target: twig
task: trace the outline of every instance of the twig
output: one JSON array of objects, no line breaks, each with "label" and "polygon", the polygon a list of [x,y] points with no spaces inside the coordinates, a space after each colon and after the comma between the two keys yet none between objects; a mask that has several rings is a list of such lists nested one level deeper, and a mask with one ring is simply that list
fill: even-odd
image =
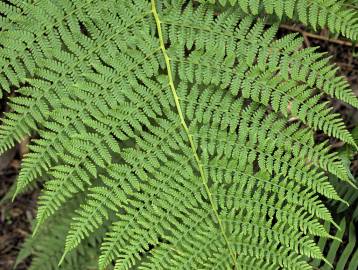
[{"label": "twig", "polygon": [[28,146],[30,141],[30,137],[28,136],[26,136],[20,143],[19,150],[21,158],[22,156],[23,158],[25,154],[26,155],[29,151],[29,150]]},{"label": "twig", "polygon": [[306,45],[306,47],[311,47],[310,42],[306,34],[307,33],[302,33],[304,40],[304,41]]},{"label": "twig", "polygon": [[311,33],[303,30],[296,27],[284,24],[282,24],[281,23],[280,28],[295,32],[298,32],[300,33],[305,37],[303,38],[308,37],[312,38],[329,42],[341,45],[358,48],[358,44],[353,45],[353,43],[351,42],[338,39],[331,39],[327,37]]}]

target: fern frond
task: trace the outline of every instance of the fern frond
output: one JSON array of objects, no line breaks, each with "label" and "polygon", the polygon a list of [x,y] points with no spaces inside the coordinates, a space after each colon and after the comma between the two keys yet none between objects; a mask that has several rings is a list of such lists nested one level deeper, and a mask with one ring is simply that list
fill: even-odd
[{"label": "fern frond", "polygon": [[[277,24],[267,28],[264,21],[245,15],[234,7],[217,14],[213,5],[182,1],[127,1],[121,0],[103,1],[96,12],[96,4],[89,1],[76,1],[61,11],[71,1],[59,2],[47,0],[32,15],[28,13],[17,27],[29,31],[23,24],[31,18],[37,18],[36,32],[42,29],[41,21],[49,21],[48,37],[34,38],[42,53],[33,55],[36,60],[35,77],[26,80],[29,85],[20,87],[19,96],[12,98],[12,112],[7,115],[0,131],[0,150],[4,151],[24,135],[37,130],[39,138],[30,143],[30,153],[25,157],[18,181],[17,193],[39,178],[44,178],[44,188],[40,198],[35,230],[41,238],[41,229],[48,222],[65,211],[72,219],[67,224],[67,233],[60,236],[64,243],[63,263],[74,252],[82,249],[100,228],[107,229],[98,254],[99,269],[105,269],[115,262],[115,269],[147,268],[184,269],[311,269],[309,259],[326,260],[313,240],[314,236],[332,238],[321,221],[336,225],[330,213],[322,202],[322,197],[341,200],[328,178],[329,173],[348,183],[352,181],[347,168],[338,155],[325,143],[316,144],[313,139],[316,129],[352,145],[356,144],[342,121],[321,98],[324,93],[356,105],[356,99],[342,79],[334,80],[335,70],[324,57],[313,49],[299,50],[302,40],[291,34],[276,41]],[[67,212],[64,205],[77,198],[77,204]],[[77,13],[72,15],[74,5]],[[64,15],[63,23],[57,25]]]},{"label": "fern frond", "polygon": [[[353,222],[347,224],[347,220],[343,218],[339,224],[340,230],[336,232],[335,239],[331,240],[320,238],[318,244],[321,250],[326,250],[327,253],[326,256],[328,262],[317,260],[312,260],[311,265],[320,269],[325,270],[331,269],[330,264],[334,265],[334,269],[341,270],[345,269],[352,270],[357,269],[358,265],[358,257],[356,228]],[[325,222],[325,227],[329,230],[331,229],[329,224]],[[348,238],[344,241],[346,242],[343,246],[343,238]],[[339,257],[337,255],[339,249],[341,249]]]},{"label": "fern frond", "polygon": [[206,3],[218,3],[223,6],[228,5],[234,6],[237,5],[244,13],[249,14],[258,15],[262,13],[273,14],[279,19],[286,17],[290,19],[294,19],[306,25],[310,25],[315,30],[318,28],[328,27],[332,33],[338,33],[352,40],[357,40],[358,36],[358,20],[356,10],[344,5],[344,1],[336,0],[320,0],[316,1],[300,0],[256,0],[252,1],[244,0],[199,0],[199,2]]},{"label": "fern frond", "polygon": [[63,269],[67,270],[78,269],[85,269],[89,270],[96,267],[97,251],[99,245],[102,239],[106,224],[100,229],[96,231],[96,235],[92,235],[90,238],[86,239],[81,247],[69,255],[61,266],[61,269],[58,265],[58,261],[61,257],[66,233],[72,220],[72,214],[78,203],[81,199],[77,197],[73,200],[66,202],[62,208],[66,211],[63,213],[57,213],[46,221],[39,234],[32,238],[28,238],[25,242],[17,258],[17,264],[29,256],[34,256],[31,263],[30,270],[56,270]]},{"label": "fern frond", "polygon": [[[39,206],[37,214],[37,226],[40,226],[46,218],[55,212],[59,207],[76,193],[79,191],[84,191],[86,185],[91,185],[91,179],[96,178],[98,168],[102,168],[111,162],[111,155],[107,150],[106,145],[101,145],[99,137],[93,134],[89,134],[85,137],[71,140],[77,145],[76,149],[65,149],[69,153],[59,157],[62,160],[66,160],[63,165],[56,166],[48,173],[54,178],[46,182],[45,189],[38,202]],[[92,156],[94,152],[99,153],[94,159]]]},{"label": "fern frond", "polygon": [[[306,57],[310,58],[311,50],[307,50],[310,54],[300,53],[291,53],[298,48],[291,46],[298,44],[288,39],[284,42],[272,42],[272,35],[261,35],[264,27],[263,22],[259,22],[249,31],[250,19],[245,18],[241,23],[238,32],[227,36],[239,40],[246,38],[237,48],[228,48],[227,52],[217,53],[213,55],[207,52],[215,51],[221,48],[225,48],[229,40],[224,39],[219,42],[211,43],[206,43],[207,54],[203,55],[203,50],[194,50],[183,64],[182,62],[184,51],[180,49],[174,50],[172,59],[174,69],[178,69],[180,80],[191,82],[195,80],[206,84],[213,84],[223,87],[230,85],[230,91],[236,95],[241,87],[243,97],[252,99],[265,105],[270,104],[274,109],[288,115],[288,104],[292,103],[291,114],[315,129],[320,129],[329,134],[354,145],[353,139],[345,129],[342,121],[336,115],[331,114],[331,110],[323,104],[317,104],[319,96],[312,97],[313,91],[316,87],[323,90],[328,88],[321,79],[316,81],[306,80],[306,76],[298,73],[302,65],[302,54]],[[206,31],[215,35],[216,29],[208,24],[204,24],[200,26],[200,22],[186,22],[184,18],[191,17],[192,11],[188,9],[183,12],[183,16],[174,16],[164,20],[164,25],[172,26],[169,19],[181,21],[180,27],[175,22],[173,26],[175,31],[168,30],[168,32],[180,32],[173,40],[174,44],[186,44],[189,35],[192,43],[196,41],[201,45],[200,32]],[[331,94],[345,96],[347,100],[353,100],[357,106],[357,98],[352,99],[344,94],[344,90],[338,88],[336,93],[328,93]],[[231,21],[229,14],[224,13],[219,16],[226,24],[226,18]],[[233,66],[235,58],[232,57],[236,54],[241,60],[237,66]],[[269,52],[279,52],[284,51],[282,56]],[[310,78],[317,78],[318,73],[313,73]],[[207,10],[207,16],[213,11]],[[275,25],[270,31],[275,32]],[[292,69],[289,76],[286,72]],[[288,57],[293,58],[287,62]],[[295,65],[289,69],[290,64]],[[331,67],[327,66],[330,70],[334,71]],[[228,33],[224,30],[219,31],[221,32]],[[178,37],[184,39],[179,41]]]},{"label": "fern frond", "polygon": [[28,75],[32,76],[47,65],[42,62],[52,56],[52,49],[61,47],[58,35],[70,25],[73,32],[80,31],[80,27],[73,22],[89,17],[93,18],[100,13],[102,9],[109,6],[112,1],[107,1],[94,8],[92,1],[72,1],[67,0],[60,3],[54,3],[51,1],[36,1],[36,3],[31,3],[34,1],[27,1],[11,0],[1,4],[1,10],[4,15],[0,23],[2,31],[0,33],[0,75],[0,88],[9,91],[11,85],[19,87],[25,83]]},{"label": "fern frond", "polygon": [[[337,177],[330,177],[330,181],[337,191],[339,195],[345,202],[341,202],[330,200],[329,201],[330,206],[334,208],[337,214],[348,213],[348,210],[352,221],[356,222],[358,219],[358,207],[356,207],[358,197],[358,193],[356,189],[352,189],[352,187],[346,183],[342,183]],[[354,150],[349,147],[345,146],[339,151],[339,155],[342,161],[347,168],[350,168],[351,163],[354,159],[355,154]],[[357,127],[353,129],[352,134],[356,142],[358,142],[358,129]],[[357,186],[358,180],[351,173],[350,177]]]},{"label": "fern frond", "polygon": [[[72,27],[68,27],[66,23],[60,27],[56,24],[62,21],[58,21],[51,26],[44,25],[45,29],[37,35],[41,36],[49,31],[53,36],[47,37],[42,39],[33,38],[33,42],[40,45],[39,52],[45,49],[55,59],[48,59],[48,56],[34,54],[33,56],[39,61],[36,74],[46,81],[32,80],[36,89],[25,90],[27,95],[34,95],[37,102],[30,109],[20,107],[16,114],[11,114],[9,118],[2,127],[7,127],[0,130],[0,153],[11,147],[18,138],[22,137],[36,127],[33,122],[37,115],[50,108],[51,110],[56,109],[57,96],[62,99],[67,93],[68,87],[75,85],[79,81],[83,81],[83,76],[90,71],[90,66],[84,67],[84,62],[99,61],[97,55],[118,35],[128,34],[127,31],[135,31],[131,26],[136,26],[136,22],[149,14],[143,11],[144,7],[138,5],[137,9],[133,10],[134,14],[125,12],[126,8],[115,10],[121,14],[121,19],[115,19],[116,25],[114,29],[110,30],[111,24],[102,24],[100,30],[103,33],[112,33],[112,35],[96,35],[96,31],[92,34],[95,40],[89,40],[87,36],[83,35],[79,24],[75,23],[77,14],[84,23],[90,20],[93,17],[80,13],[89,11],[89,14],[100,12],[103,7],[111,6],[111,1],[106,1],[99,7],[94,8],[90,1],[86,3],[77,0],[78,4],[71,1],[66,1],[62,4],[69,9],[68,4],[72,9],[67,15],[68,23]],[[61,42],[65,42],[70,51],[65,51],[61,50]],[[123,54],[123,64],[129,64],[130,58]],[[113,17],[107,12],[105,17],[113,24]],[[42,11],[46,13],[47,7],[36,8],[37,13]],[[40,18],[45,19],[44,14],[36,14]],[[32,24],[31,17],[27,23],[27,27]],[[53,31],[45,30],[54,27]],[[87,29],[93,29],[90,24]],[[8,35],[13,39],[13,33]],[[75,96],[68,97],[75,99]],[[23,58],[23,53],[19,55]],[[23,81],[29,81],[24,78]],[[100,92],[95,95],[101,95]],[[45,103],[47,107],[43,108]],[[130,5],[128,8],[133,9]],[[83,48],[87,48],[85,52]]]},{"label": "fern frond", "polygon": [[[53,111],[53,120],[46,123],[45,128],[49,131],[45,131],[42,136],[46,140],[38,140],[33,147],[33,151],[25,161],[22,172],[20,174],[18,184],[20,192],[27,184],[32,182],[41,172],[42,168],[46,170],[52,162],[57,160],[59,154],[63,151],[62,147],[57,147],[60,141],[61,145],[65,144],[64,140],[72,133],[80,132],[83,125],[82,121],[85,116],[89,114],[88,110],[92,110],[91,113],[95,113],[94,107],[97,107],[97,110],[107,110],[117,102],[122,102],[126,97],[126,92],[115,93],[112,86],[119,82],[123,84],[121,87],[125,91],[128,84],[122,81],[123,78],[131,79],[129,76],[131,71],[141,67],[143,63],[143,57],[147,60],[153,59],[155,62],[155,54],[158,50],[156,47],[150,55],[144,56],[142,52],[124,54],[116,58],[115,64],[120,68],[124,68],[129,66],[127,73],[119,75],[113,82],[111,78],[117,74],[108,74],[110,77],[101,77],[91,73],[85,76],[93,75],[93,79],[101,83],[102,87],[93,84],[79,83],[74,84],[71,88],[71,96],[60,99],[65,102],[66,110],[57,110]],[[105,96],[103,101],[97,99],[102,96]],[[99,70],[102,66],[98,64],[96,66]],[[142,91],[141,96],[146,95]],[[131,87],[131,81],[128,86]],[[106,68],[104,71],[108,71]]]}]

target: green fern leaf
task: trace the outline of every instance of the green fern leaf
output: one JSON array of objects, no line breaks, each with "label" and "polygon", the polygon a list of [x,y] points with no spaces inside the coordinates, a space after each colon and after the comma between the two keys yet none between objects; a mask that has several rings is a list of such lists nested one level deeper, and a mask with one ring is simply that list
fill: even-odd
[{"label": "green fern leaf", "polygon": [[252,1],[244,0],[218,0],[199,0],[199,2],[215,4],[216,2],[223,6],[229,3],[233,6],[237,5],[246,14],[258,15],[260,13],[275,14],[280,20],[284,15],[291,19],[295,19],[306,25],[311,25],[315,31],[318,25],[322,28],[327,26],[331,32],[340,34],[352,40],[357,40],[358,36],[358,19],[356,10],[344,4],[344,1],[336,0],[320,0],[316,1],[300,0],[256,0]]},{"label": "green fern leaf", "polygon": [[[322,201],[323,197],[343,202],[327,176],[334,176],[352,185],[348,168],[338,154],[332,151],[327,143],[314,143],[314,133],[319,130],[352,146],[357,145],[340,118],[321,97],[325,94],[357,107],[358,102],[344,78],[337,77],[335,67],[315,49],[300,49],[302,40],[293,34],[276,40],[278,25],[266,26],[264,21],[244,13],[260,14],[264,11],[281,16],[298,17],[317,27],[323,22],[319,15],[323,9],[331,11],[340,6],[334,2],[309,6],[303,0],[293,4],[274,1],[240,1],[241,12],[235,5],[237,1],[218,1],[223,5],[230,2],[233,6],[218,10],[211,4],[202,4],[192,1],[132,1],[114,0],[95,3],[91,1],[42,1],[35,5],[15,0],[6,5],[6,18],[1,21],[5,28],[4,49],[11,44],[9,38],[25,31],[26,46],[14,50],[15,77],[9,73],[0,73],[12,85],[18,87],[18,96],[11,98],[12,111],[7,114],[0,129],[0,152],[4,151],[26,135],[36,132],[39,137],[30,143],[30,153],[25,156],[17,185],[17,194],[40,178],[45,182],[40,196],[34,237],[44,237],[43,228],[52,220],[60,220],[61,213],[66,213],[65,232],[54,224],[53,232],[61,232],[60,240],[64,251],[49,261],[48,269],[56,269],[59,260],[65,267],[83,265],[72,260],[75,253],[94,249],[99,269],[133,269],[311,269],[310,260],[326,261],[323,254],[313,237],[334,238],[322,223],[337,225]],[[344,28],[344,21],[335,21],[334,30],[351,36],[351,28]],[[21,70],[18,63],[24,59],[33,66],[30,72]],[[42,256],[33,264],[35,268],[43,262]],[[324,23],[330,25],[332,19],[325,19]],[[29,29],[30,22],[34,22],[34,29]],[[72,201],[77,202],[70,207],[65,207]]]}]

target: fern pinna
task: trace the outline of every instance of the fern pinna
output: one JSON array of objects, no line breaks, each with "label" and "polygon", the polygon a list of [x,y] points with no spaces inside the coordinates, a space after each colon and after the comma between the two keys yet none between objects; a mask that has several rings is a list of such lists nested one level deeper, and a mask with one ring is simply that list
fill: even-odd
[{"label": "fern pinna", "polygon": [[[310,25],[315,30],[318,28],[328,27],[331,32],[341,34],[349,39],[358,40],[358,19],[356,11],[356,7],[352,4],[346,3],[349,1],[335,0],[199,0],[200,2],[217,3],[224,6],[227,5],[237,6],[243,13],[256,15],[264,13],[277,17],[280,19],[287,18],[296,20],[306,25]],[[354,0],[351,1],[356,4]]]},{"label": "fern pinna", "polygon": [[[264,19],[258,19],[233,6],[218,10],[216,5],[194,1],[126,1],[122,0],[90,1],[21,1],[2,2],[1,35],[2,67],[1,80],[3,88],[15,88],[16,96],[11,98],[11,112],[7,113],[0,130],[0,151],[5,151],[25,136],[36,132],[38,139],[32,140],[18,179],[16,194],[20,193],[37,180],[42,179],[44,184],[34,228],[35,245],[47,242],[50,234],[56,243],[41,250],[31,269],[57,269],[58,262],[66,269],[87,269],[89,261],[98,256],[98,269],[312,269],[311,259],[326,261],[313,237],[333,238],[323,223],[338,227],[322,201],[322,197],[342,201],[327,177],[332,175],[351,185],[349,172],[337,153],[332,152],[327,142],[316,144],[313,135],[317,129],[356,148],[356,144],[340,118],[321,97],[328,96],[339,99],[357,108],[358,102],[345,79],[336,75],[336,67],[313,48],[301,49],[302,39],[293,34],[275,40],[278,24],[267,25]],[[73,260],[74,255],[92,257],[87,261]]]}]

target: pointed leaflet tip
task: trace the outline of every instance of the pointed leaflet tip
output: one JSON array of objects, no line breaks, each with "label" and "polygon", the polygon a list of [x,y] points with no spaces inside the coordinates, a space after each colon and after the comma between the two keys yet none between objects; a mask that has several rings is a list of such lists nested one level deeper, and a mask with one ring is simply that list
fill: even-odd
[{"label": "pointed leaflet tip", "polygon": [[66,252],[65,250],[58,264],[58,266],[62,266],[61,265],[63,262],[67,254],[67,250]]},{"label": "pointed leaflet tip", "polygon": [[334,240],[334,241],[338,241],[340,243],[344,242],[342,241],[343,240],[335,236],[329,234],[327,237],[328,238]]},{"label": "pointed leaflet tip", "polygon": [[351,205],[345,200],[339,197],[336,199],[336,200],[344,204],[348,207]]},{"label": "pointed leaflet tip", "polygon": [[351,180],[347,180],[344,182],[347,182],[350,186],[356,190],[358,190],[358,188],[356,184],[352,181]]},{"label": "pointed leaflet tip", "polygon": [[11,199],[12,204],[15,200],[18,194],[19,194],[18,190],[17,188],[13,195]]},{"label": "pointed leaflet tip", "polygon": [[341,231],[341,229],[339,225],[335,222],[332,220],[330,220],[331,224],[333,224],[335,228],[339,231]]},{"label": "pointed leaflet tip", "polygon": [[12,197],[11,201],[14,202],[14,201],[19,193],[19,189],[18,186],[17,186],[15,191]]},{"label": "pointed leaflet tip", "polygon": [[354,139],[352,144],[354,148],[355,146],[355,150],[358,151],[358,146],[356,142],[355,141]]},{"label": "pointed leaflet tip", "polygon": [[32,234],[32,237],[35,237],[39,229],[41,223],[38,221],[36,224],[35,228]]},{"label": "pointed leaflet tip", "polygon": [[321,258],[322,260],[323,261],[331,268],[329,269],[333,269],[333,265],[324,257]]}]

